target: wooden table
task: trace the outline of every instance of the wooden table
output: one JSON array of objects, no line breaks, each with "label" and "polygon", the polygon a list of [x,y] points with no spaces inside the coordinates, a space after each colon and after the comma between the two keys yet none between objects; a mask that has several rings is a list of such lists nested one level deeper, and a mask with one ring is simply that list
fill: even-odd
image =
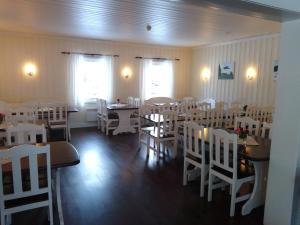
[{"label": "wooden table", "polygon": [[[255,173],[255,178],[253,190],[250,197],[247,201],[242,208],[242,215],[248,215],[253,209],[258,207],[264,205],[265,200],[267,180],[269,163],[270,152],[271,144],[271,140],[262,138],[257,136],[253,137],[259,145],[253,146],[255,145],[247,145],[245,149],[242,145],[239,149],[238,153],[240,157],[250,161],[253,164]],[[209,129],[205,127],[204,132],[204,138],[206,143],[209,143]]]},{"label": "wooden table", "polygon": [[111,104],[107,106],[107,109],[113,111],[117,113],[119,118],[119,123],[117,128],[113,131],[113,135],[116,135],[120,133],[127,132],[135,133],[135,130],[133,126],[132,128],[131,121],[131,116],[135,111],[139,109],[139,107],[133,105],[125,104]]},{"label": "wooden table", "polygon": [[[51,163],[52,173],[52,178],[55,189],[56,197],[56,201],[58,212],[59,217],[60,225],[64,225],[63,215],[61,201],[60,178],[60,172],[61,168],[76,165],[80,163],[80,160],[79,155],[76,149],[72,144],[65,142],[49,142],[50,148]],[[45,166],[45,160],[39,160],[39,166],[41,167]],[[3,165],[3,170],[5,173],[5,169],[8,173],[11,168],[10,166],[5,167],[5,165]],[[27,169],[28,167],[28,163],[23,163],[21,168]],[[5,146],[1,146],[0,151],[8,148],[10,147]],[[40,146],[45,144],[36,144]]]}]

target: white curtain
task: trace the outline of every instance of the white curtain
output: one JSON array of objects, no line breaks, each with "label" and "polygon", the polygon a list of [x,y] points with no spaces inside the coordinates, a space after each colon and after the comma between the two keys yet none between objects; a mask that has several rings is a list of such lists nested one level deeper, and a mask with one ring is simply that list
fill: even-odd
[{"label": "white curtain", "polygon": [[79,55],[73,54],[75,55],[70,55],[70,61],[69,78],[68,82],[69,84],[68,93],[69,104],[75,106],[84,107],[85,103],[95,101],[96,98],[102,98],[108,101],[112,101],[113,89],[113,61],[114,61],[113,57],[101,56],[87,56]]},{"label": "white curtain", "polygon": [[170,60],[141,59],[140,69],[141,67],[140,76],[140,92],[141,100],[143,101],[153,97],[167,97],[174,98],[174,84],[175,68],[174,61]]}]

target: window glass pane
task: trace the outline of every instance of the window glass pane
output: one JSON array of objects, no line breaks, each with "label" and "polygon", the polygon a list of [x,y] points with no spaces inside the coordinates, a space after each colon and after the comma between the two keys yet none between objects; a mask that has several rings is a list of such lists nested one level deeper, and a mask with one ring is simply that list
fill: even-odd
[{"label": "window glass pane", "polygon": [[150,66],[147,68],[147,72],[145,75],[145,99],[148,99],[154,97],[174,97],[172,96],[173,88],[173,69],[172,62],[164,61],[159,62],[155,61],[148,65]]}]

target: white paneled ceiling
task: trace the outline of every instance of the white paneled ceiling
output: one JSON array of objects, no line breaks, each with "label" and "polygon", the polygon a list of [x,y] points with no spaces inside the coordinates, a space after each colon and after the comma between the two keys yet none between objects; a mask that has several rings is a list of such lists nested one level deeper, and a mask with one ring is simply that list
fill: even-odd
[{"label": "white paneled ceiling", "polygon": [[[0,30],[41,33],[64,35],[69,36],[112,40],[182,46],[195,46],[203,44],[211,43],[276,32],[280,32],[280,23],[278,22],[237,14],[225,11],[217,7],[202,7],[198,3],[197,5],[184,3],[179,0],[66,0],[1,0],[0,9]],[[147,32],[146,28],[147,23],[152,26],[152,30]]]}]

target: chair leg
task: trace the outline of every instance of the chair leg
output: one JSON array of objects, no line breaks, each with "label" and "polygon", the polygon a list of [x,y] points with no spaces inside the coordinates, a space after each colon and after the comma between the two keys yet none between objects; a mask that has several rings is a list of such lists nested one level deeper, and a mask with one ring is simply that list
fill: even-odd
[{"label": "chair leg", "polygon": [[157,140],[157,161],[159,161],[160,153],[160,144],[161,144],[159,140]]},{"label": "chair leg", "polygon": [[49,210],[48,214],[49,212],[49,217],[50,225],[51,225],[55,224],[53,222],[53,208],[52,204],[50,205],[49,206]]},{"label": "chair leg", "polygon": [[184,186],[187,185],[187,170],[188,164],[184,158],[183,176],[183,184]]},{"label": "chair leg", "polygon": [[107,121],[106,124],[106,134],[108,137],[109,132],[108,128],[109,126]]},{"label": "chair leg", "polygon": [[174,148],[173,151],[173,158],[176,158],[177,156],[177,138],[175,138],[173,148]]},{"label": "chair leg", "polygon": [[6,225],[5,222],[5,217],[3,213],[1,213],[1,224]]},{"label": "chair leg", "polygon": [[150,136],[148,135],[146,135],[147,141],[147,156],[149,156],[150,148]]},{"label": "chair leg", "polygon": [[212,200],[212,190],[213,186],[212,188],[213,182],[213,177],[214,177],[209,171],[209,177],[208,192],[208,202],[211,202]]},{"label": "chair leg", "polygon": [[234,182],[231,186],[231,196],[230,211],[230,217],[233,217],[235,213],[236,196],[236,185]]},{"label": "chair leg", "polygon": [[205,182],[205,170],[202,166],[201,171],[201,176],[200,180],[201,178],[200,183],[200,197],[204,197]]},{"label": "chair leg", "polygon": [[6,224],[4,225],[11,225],[12,223],[12,216],[13,215],[10,214],[6,215]]}]

